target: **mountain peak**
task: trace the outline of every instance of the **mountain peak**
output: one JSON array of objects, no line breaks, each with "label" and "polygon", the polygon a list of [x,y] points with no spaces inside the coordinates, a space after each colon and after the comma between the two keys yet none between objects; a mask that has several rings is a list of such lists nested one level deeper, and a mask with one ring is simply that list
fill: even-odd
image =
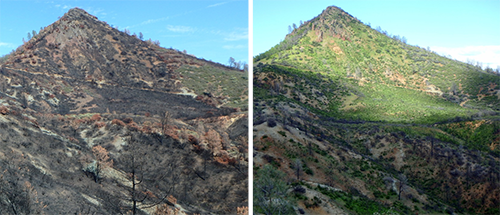
[{"label": "mountain peak", "polygon": [[335,6],[331,5],[333,6],[328,6],[324,11],[323,9],[323,13],[339,12],[339,11],[344,12],[340,7]]},{"label": "mountain peak", "polygon": [[[247,143],[248,74],[235,69],[201,59],[173,49],[165,49],[150,40],[145,41],[128,31],[122,32],[79,8],[72,8],[56,21],[33,35],[4,60],[0,61],[0,162],[1,180],[0,211],[26,214],[31,212],[55,214],[68,213],[89,207],[87,213],[106,214],[118,214],[133,210],[142,214],[170,210],[162,197],[169,194],[169,202],[176,202],[175,208],[190,214],[236,214],[237,208],[247,205],[246,195],[239,195],[247,192],[246,170],[248,166]],[[115,178],[106,173],[122,172],[128,175],[129,165],[128,159],[134,153],[147,153],[143,160],[144,176],[159,180],[145,180],[140,189],[151,193],[143,203],[157,208],[151,210],[138,207],[127,207],[133,203],[127,200],[129,192],[132,196],[137,191],[129,189],[128,181],[122,180],[118,183],[107,183]],[[96,149],[114,160],[115,165],[89,172],[87,167],[95,164]],[[213,190],[215,195],[175,195],[171,190],[179,190],[189,186],[198,192]],[[69,195],[42,195],[35,197],[29,196],[4,205],[5,200],[17,198],[29,186],[29,193],[48,193],[63,192]],[[19,180],[20,176],[25,186],[3,186]],[[48,205],[32,204],[27,208],[25,202],[52,202]],[[152,169],[167,164],[179,167],[171,169]],[[219,178],[231,178],[231,186],[227,186]],[[192,177],[194,172],[207,183],[197,183],[199,179]],[[190,173],[186,172],[181,164],[189,167]],[[26,143],[24,149],[19,149],[22,143]],[[152,165],[149,160],[161,163]],[[42,174],[44,183],[38,179]],[[116,199],[111,204],[107,199]],[[48,182],[55,186],[44,186]],[[207,141],[218,146],[213,147]],[[191,206],[200,202],[204,204]],[[88,185],[87,189],[80,188]]]},{"label": "mountain peak", "polygon": [[159,48],[153,44],[143,41],[136,37],[120,31],[99,20],[94,16],[79,8],[72,8],[58,20],[45,28],[24,44],[14,55],[10,67],[12,68],[39,71],[49,75],[59,75],[68,79],[79,80],[86,80],[92,83],[96,83],[100,86],[105,85],[117,85],[148,89],[156,89],[162,91],[174,90],[174,82],[177,77],[155,50]]},{"label": "mountain peak", "polygon": [[274,54],[292,49],[296,45],[297,45],[302,38],[309,38],[310,41],[314,41],[317,46],[325,38],[338,38],[344,41],[346,40],[351,41],[352,33],[353,31],[349,25],[360,21],[340,8],[335,6],[329,6],[320,14],[312,19],[303,23],[297,28],[294,27],[293,31],[286,35],[285,40],[268,51],[257,56],[254,61],[258,61],[264,58],[268,58]]},{"label": "mountain peak", "polygon": [[323,10],[321,14],[300,26],[305,30],[303,31],[293,31],[296,32],[302,32],[302,34],[294,35],[296,37],[301,37],[306,35],[309,30],[313,30],[317,36],[318,34],[318,41],[322,40],[323,36],[329,36],[342,38],[344,40],[349,39],[351,35],[350,36],[350,31],[346,29],[352,21],[359,21],[354,17],[340,8],[336,6],[330,6]]},{"label": "mountain peak", "polygon": [[[124,87],[138,90],[187,95],[195,97],[206,92],[210,93],[211,89],[201,89],[197,83],[201,79],[195,78],[187,80],[180,75],[181,71],[196,68],[214,68],[214,72],[229,71],[236,76],[241,76],[240,72],[219,64],[200,59],[172,49],[164,49],[150,41],[144,41],[135,36],[112,27],[103,21],[99,21],[96,17],[79,8],[72,8],[58,20],[43,29],[15,51],[1,67],[30,74],[57,77],[74,82],[82,82],[101,89],[107,87]],[[213,106],[219,106],[226,103],[237,104],[238,100],[230,101],[226,99],[230,97],[235,98],[239,97],[238,93],[225,91],[219,96],[202,100],[206,97],[201,96],[199,100]],[[66,92],[57,92],[66,95]],[[190,87],[183,86],[184,83]]]},{"label": "mountain peak", "polygon": [[64,15],[66,15],[70,17],[76,17],[84,15],[85,16],[89,16],[95,18],[96,18],[96,17],[90,14],[86,11],[80,8],[76,7],[71,9]]},{"label": "mountain peak", "polygon": [[71,9],[66,13],[71,14],[89,14],[84,10],[80,8],[76,7]]},{"label": "mountain peak", "polygon": [[77,13],[84,14],[88,14],[86,11],[78,7],[76,7],[71,9],[67,12],[70,13]]},{"label": "mountain peak", "polygon": [[357,20],[357,19],[339,7],[335,6],[329,6],[319,15],[315,18],[318,18],[312,20],[318,20],[322,22],[326,22],[325,21],[331,25],[336,21],[338,21],[343,20],[348,22],[353,20]]},{"label": "mountain peak", "polygon": [[[338,209],[363,202],[364,207],[347,207],[348,211],[335,211],[334,214],[365,214],[392,210],[396,213],[405,214],[420,211],[429,214],[435,205],[446,205],[447,211],[470,212],[482,214],[499,212],[498,192],[480,191],[468,184],[474,183],[481,187],[500,186],[485,178],[499,172],[487,172],[495,167],[500,149],[497,144],[500,136],[500,101],[497,96],[500,78],[477,67],[446,58],[422,48],[406,44],[406,39],[370,28],[340,8],[332,6],[325,9],[319,15],[295,28],[280,43],[254,58],[253,82],[254,89],[254,157],[267,159],[254,159],[254,166],[267,167],[254,172],[258,177],[275,170],[284,176],[269,177],[269,181],[287,177],[310,183],[342,190],[338,192],[352,197],[342,197],[316,189],[318,199],[334,202],[339,198],[357,200],[340,204]],[[411,177],[413,182],[400,187],[397,199],[385,196],[397,191],[379,181],[406,182]],[[329,205],[302,209],[306,214],[330,211],[333,207]],[[311,204],[311,200],[299,198],[285,199],[281,200],[295,206]],[[457,177],[469,171],[464,161],[470,166],[482,167],[475,176]],[[478,199],[485,199],[489,202],[480,205],[469,202],[471,192]],[[381,176],[378,181],[370,179],[372,172],[371,168],[378,169]],[[253,187],[266,186],[262,180],[256,180]],[[295,165],[275,165],[276,161],[284,161]],[[436,174],[426,168],[443,170],[443,174]],[[427,199],[415,205],[411,199]],[[257,190],[254,195],[264,196],[268,194]],[[351,166],[356,174],[345,174]],[[443,186],[436,186],[428,180],[439,182]],[[305,193],[309,189],[305,185],[300,192]],[[445,207],[435,209],[439,214]],[[453,199],[446,193],[454,193]],[[330,170],[346,168],[337,172]],[[360,161],[368,163],[356,165]],[[282,189],[295,189],[291,186]],[[260,199],[261,202],[273,200]]]}]

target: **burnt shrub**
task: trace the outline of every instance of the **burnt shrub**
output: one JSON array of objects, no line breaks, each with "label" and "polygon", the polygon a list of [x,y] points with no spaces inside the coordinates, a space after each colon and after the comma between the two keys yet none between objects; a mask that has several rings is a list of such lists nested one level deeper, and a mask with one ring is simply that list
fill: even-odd
[{"label": "burnt shrub", "polygon": [[268,127],[272,127],[271,128],[276,126],[277,124],[274,118],[270,118],[267,120],[268,126]]},{"label": "burnt shrub", "polygon": [[294,188],[294,192],[301,193],[305,193],[306,192],[305,188],[299,185],[295,187]]}]

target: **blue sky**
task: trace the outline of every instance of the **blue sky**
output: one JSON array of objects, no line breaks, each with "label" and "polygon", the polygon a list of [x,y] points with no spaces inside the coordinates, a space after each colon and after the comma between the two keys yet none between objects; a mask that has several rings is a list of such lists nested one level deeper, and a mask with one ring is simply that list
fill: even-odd
[{"label": "blue sky", "polygon": [[298,25],[300,21],[307,21],[317,16],[327,7],[333,5],[337,6],[366,24],[370,23],[372,28],[379,26],[393,35],[405,36],[410,44],[431,49],[442,55],[449,55],[454,59],[464,61],[468,59],[483,62],[483,66],[489,65],[493,70],[500,66],[500,0],[474,0],[470,1],[460,0],[439,0],[427,1],[423,0],[413,1],[407,0],[403,1],[361,0],[340,1],[332,0],[327,1],[317,0],[253,0],[253,22],[254,26],[253,33],[253,56],[266,51],[281,41],[288,32],[288,26],[294,23]]},{"label": "blue sky", "polygon": [[22,44],[22,37],[26,38],[28,32],[50,25],[70,9],[74,7],[79,7],[111,25],[116,26],[123,31],[126,27],[133,33],[142,32],[145,39],[159,40],[162,47],[178,49],[201,58],[227,64],[230,57],[234,57],[236,61],[248,62],[248,0],[242,0],[127,0],[85,0],[65,0],[61,1],[53,0],[25,0],[21,1],[7,0],[0,0],[0,56],[7,54]]}]

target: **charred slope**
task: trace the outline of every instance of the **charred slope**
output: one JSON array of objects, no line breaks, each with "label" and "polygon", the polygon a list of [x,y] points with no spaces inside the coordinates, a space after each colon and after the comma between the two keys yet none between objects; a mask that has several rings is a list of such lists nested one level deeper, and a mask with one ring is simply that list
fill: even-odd
[{"label": "charred slope", "polygon": [[[2,94],[20,102],[23,108],[29,108],[37,111],[64,114],[74,114],[90,112],[102,113],[107,112],[131,113],[142,114],[147,113],[158,114],[165,111],[178,112],[175,108],[189,106],[183,110],[190,110],[192,116],[181,116],[189,118],[201,116],[219,116],[235,111],[223,106],[228,97],[226,92],[218,92],[219,97],[211,96],[217,93],[204,90],[196,92],[183,86],[183,79],[179,73],[179,68],[204,67],[215,68],[218,73],[222,72],[238,74],[243,72],[210,62],[170,49],[164,49],[112,28],[104,22],[78,8],[73,8],[59,20],[47,27],[22,46],[17,49],[0,68]],[[245,94],[245,88],[237,88],[235,97],[239,98]],[[195,86],[204,80],[191,80],[188,85]],[[198,96],[197,100],[188,98]],[[213,84],[212,88],[221,87]],[[130,107],[129,111],[122,107]],[[240,78],[238,82],[245,83]],[[225,86],[225,91],[229,92]]]},{"label": "charred slope", "polygon": [[120,86],[104,85],[100,86],[90,82],[82,82],[78,79],[49,77],[28,72],[21,70],[6,68],[0,68],[0,75],[2,78],[0,82],[0,87],[3,89],[0,93],[12,104],[19,104],[18,106],[14,105],[12,109],[19,109],[44,113],[61,114],[105,113],[127,113],[139,115],[143,115],[147,113],[159,116],[168,111],[176,118],[181,118],[190,119],[198,117],[206,117],[226,115],[235,111],[233,108],[222,107],[218,108],[208,104],[199,101],[190,96],[175,94],[149,89]]},{"label": "charred slope", "polygon": [[107,85],[140,88],[154,89],[164,91],[175,91],[175,77],[156,53],[152,45],[137,38],[112,28],[104,22],[80,9],[76,8],[70,10],[59,20],[44,29],[25,44],[9,59],[5,66],[18,69],[27,70],[33,73],[40,73],[46,75],[91,82]]},{"label": "charred slope", "polygon": [[2,164],[0,178],[0,212],[9,214],[46,213],[51,214],[88,213],[109,214],[127,213],[148,214],[159,212],[178,211],[182,213],[221,214],[236,213],[238,207],[245,207],[247,200],[247,125],[247,114],[234,108],[224,107],[211,92],[206,92],[209,96],[199,98],[182,84],[182,77],[178,72],[178,68],[214,67],[213,71],[239,74],[243,73],[172,50],[162,48],[116,30],[81,9],[75,8],[16,50],[0,68],[0,160]]},{"label": "charred slope", "polygon": [[[2,146],[0,156],[2,164],[0,179],[0,210],[7,214],[24,214],[41,212],[51,214],[57,213],[108,214],[126,213],[133,210],[133,198],[138,204],[138,214],[150,214],[167,204],[173,210],[180,210],[186,213],[213,213],[222,214],[235,213],[237,207],[245,206],[247,195],[247,166],[244,161],[231,161],[214,159],[212,149],[203,147],[203,138],[190,130],[197,130],[190,126],[183,128],[184,133],[179,133],[179,137],[168,136],[134,129],[132,124],[124,126],[118,123],[112,123],[105,115],[100,119],[78,121],[78,119],[66,119],[62,117],[45,121],[46,129],[14,115],[0,115],[0,139]],[[102,146],[110,160],[99,159],[94,150]],[[135,173],[135,180],[142,181],[133,191],[130,173]],[[94,167],[95,162],[105,161],[112,161],[110,166],[103,167]],[[242,141],[235,138],[228,145]],[[131,156],[135,156],[135,163],[131,163]],[[98,175],[93,168],[101,168]],[[213,128],[209,122],[203,126]]]},{"label": "charred slope", "polygon": [[[14,83],[23,83],[22,87],[28,87],[33,84],[49,93],[61,100],[70,93],[81,89],[73,89],[80,85],[84,85],[80,88],[92,88],[113,87],[140,90],[154,91],[164,93],[181,94],[194,97],[201,96],[200,100],[212,106],[222,106],[227,103],[231,103],[230,98],[236,99],[245,95],[245,80],[240,78],[232,85],[241,86],[231,90],[214,82],[211,89],[190,89],[185,86],[191,87],[204,84],[207,80],[182,78],[179,68],[202,77],[204,71],[195,69],[199,67],[208,68],[215,71],[215,76],[222,76],[222,74],[237,76],[246,76],[243,71],[237,70],[215,63],[200,59],[172,49],[164,49],[152,43],[144,41],[113,28],[77,7],[69,11],[59,20],[40,31],[37,35],[16,50],[1,67],[5,72],[10,72],[9,77],[4,77],[2,81],[6,80],[10,83],[10,77],[14,72],[21,78]],[[214,95],[218,93],[219,97],[202,99],[205,94]],[[224,87],[223,92],[214,92],[220,87]],[[54,89],[58,84],[60,88]]]}]

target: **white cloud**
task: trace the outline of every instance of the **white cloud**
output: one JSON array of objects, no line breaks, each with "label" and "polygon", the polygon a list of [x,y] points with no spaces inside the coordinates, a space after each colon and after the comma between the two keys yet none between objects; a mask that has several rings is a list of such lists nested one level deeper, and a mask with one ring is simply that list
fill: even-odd
[{"label": "white cloud", "polygon": [[473,61],[482,63],[483,67],[487,67],[488,66],[495,69],[500,65],[500,45],[495,46],[471,46],[451,48],[447,47],[430,47],[430,49],[441,55],[446,56],[451,56],[451,58],[464,62]]},{"label": "white cloud", "polygon": [[12,43],[8,43],[0,42],[0,47],[16,48],[14,47],[17,47],[13,44]]},{"label": "white cloud", "polygon": [[65,10],[73,7],[70,6],[72,5],[68,5],[64,4],[65,5],[58,3],[53,2],[55,1],[48,1],[44,3],[52,5],[50,6],[53,7],[57,8],[61,10]]},{"label": "white cloud", "polygon": [[206,6],[208,7],[215,7],[223,5],[234,1],[234,0],[233,1],[229,1],[221,2],[214,4]]},{"label": "white cloud", "polygon": [[213,34],[221,35],[225,41],[230,41],[247,40],[248,38],[248,29],[246,28],[237,28],[231,32],[217,31],[212,31]]},{"label": "white cloud", "polygon": [[90,14],[95,16],[97,17],[102,16],[106,16],[104,15],[108,14],[103,12],[104,10],[100,8],[94,9],[96,8],[90,7],[79,7],[83,9]]},{"label": "white cloud", "polygon": [[104,17],[108,14],[107,13],[103,11],[105,10],[101,8],[89,7],[85,6],[63,5],[58,4],[54,6],[57,8],[60,8],[63,12],[67,12],[69,9],[77,7],[82,9],[84,10],[90,14],[95,16],[101,18],[100,16]]},{"label": "white cloud", "polygon": [[243,49],[248,47],[245,45],[224,45],[223,48],[226,49],[230,50],[233,49]]},{"label": "white cloud", "polygon": [[[162,18],[155,19],[151,19],[141,22],[141,23],[130,26],[127,26],[128,29],[131,29],[136,27],[150,24],[162,21],[168,20],[170,18],[168,17],[164,17]],[[114,16],[113,19],[115,18]]]},{"label": "white cloud", "polygon": [[169,25],[168,24],[167,29],[170,31],[178,33],[181,33],[194,32],[195,30],[196,29],[188,26],[175,26]]},{"label": "white cloud", "polygon": [[161,21],[164,21],[170,18],[166,17],[163,17],[165,18],[153,19],[151,19],[141,22],[140,25],[144,25],[153,23]]}]

